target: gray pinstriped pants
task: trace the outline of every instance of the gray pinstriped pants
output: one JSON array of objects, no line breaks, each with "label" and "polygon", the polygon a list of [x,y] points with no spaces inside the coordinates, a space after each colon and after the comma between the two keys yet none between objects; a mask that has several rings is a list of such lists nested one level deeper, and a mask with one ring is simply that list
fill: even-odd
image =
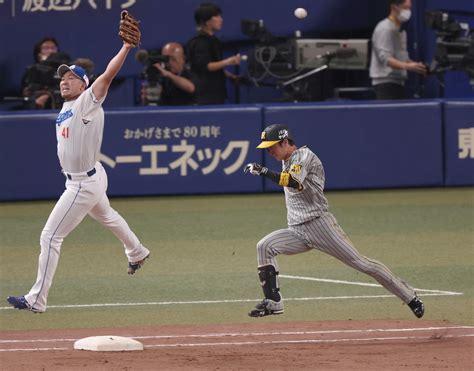
[{"label": "gray pinstriped pants", "polygon": [[393,274],[386,266],[377,261],[369,259],[358,252],[337,222],[335,218],[331,213],[327,212],[318,218],[303,224],[275,231],[267,235],[257,243],[257,260],[258,266],[273,265],[278,272],[276,256],[280,254],[293,255],[317,249],[334,257],[349,266],[372,277],[385,288],[408,304],[415,296],[414,289],[401,279]]}]

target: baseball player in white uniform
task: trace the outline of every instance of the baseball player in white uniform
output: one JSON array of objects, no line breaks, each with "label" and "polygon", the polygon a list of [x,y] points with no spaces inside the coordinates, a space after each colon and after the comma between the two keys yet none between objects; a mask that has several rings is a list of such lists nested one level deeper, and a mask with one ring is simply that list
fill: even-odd
[{"label": "baseball player in white uniform", "polygon": [[106,192],[108,183],[106,171],[98,160],[103,135],[104,121],[104,113],[102,105],[107,95],[111,82],[121,68],[132,46],[125,41],[119,52],[112,58],[103,74],[98,77],[90,87],[88,78],[84,69],[75,65],[61,65],[57,72],[61,79],[60,92],[65,101],[56,121],[57,151],[62,170],[66,178],[66,189],[56,204],[47,221],[40,238],[41,249],[36,282],[25,296],[8,296],[7,301],[16,309],[26,309],[38,313],[45,312],[47,305],[47,299],[58,262],[63,239],[88,215],[109,229],[123,243],[128,261],[128,273],[133,274],[140,268],[150,253],[148,249],[144,247],[125,221],[110,205]]},{"label": "baseball player in white uniform", "polygon": [[324,193],[325,173],[320,159],[306,146],[300,148],[296,147],[290,130],[284,125],[270,125],[263,131],[261,137],[262,141],[257,148],[266,149],[271,156],[282,163],[282,172],[275,172],[256,163],[247,164],[243,171],[250,174],[264,176],[284,187],[287,211],[288,228],[271,232],[257,243],[257,253],[258,273],[265,297],[248,315],[252,317],[260,317],[284,313],[284,305],[278,282],[278,268],[276,256],[280,254],[293,255],[316,249],[331,255],[352,268],[371,276],[389,291],[398,297],[411,308],[416,317],[421,318],[424,313],[424,306],[412,287],[391,272],[385,265],[362,255],[358,252],[328,209],[328,203]]}]

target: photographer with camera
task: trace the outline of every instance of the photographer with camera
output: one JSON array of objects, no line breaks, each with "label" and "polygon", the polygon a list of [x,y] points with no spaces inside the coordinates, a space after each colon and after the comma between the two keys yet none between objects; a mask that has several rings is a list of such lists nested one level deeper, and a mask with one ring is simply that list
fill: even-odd
[{"label": "photographer with camera", "polygon": [[217,31],[221,30],[223,24],[222,11],[218,6],[212,3],[202,3],[195,11],[194,16],[198,32],[192,39],[188,41],[186,48],[187,58],[191,69],[196,75],[198,80],[197,93],[197,104],[224,104],[227,97],[226,77],[238,83],[238,77],[231,73],[225,70],[226,67],[240,64],[241,58],[239,54],[224,59],[221,41],[213,34]]},{"label": "photographer with camera", "polygon": [[410,60],[407,49],[407,37],[406,32],[400,30],[401,25],[409,20],[411,16],[412,0],[389,0],[390,12],[389,16],[378,23],[372,35],[372,50],[370,68],[370,75],[377,99],[406,99],[405,87],[405,83],[407,79],[407,71],[414,72],[425,76],[428,68],[422,63]]},{"label": "photographer with camera", "polygon": [[159,102],[160,105],[189,105],[194,103],[194,95],[195,89],[194,78],[191,71],[186,67],[184,51],[183,47],[178,43],[174,42],[169,42],[161,49],[161,54],[165,59],[165,63],[161,62],[154,63],[153,65],[161,74],[163,78],[161,82],[162,86],[161,96]]},{"label": "photographer with camera", "polygon": [[51,37],[45,37],[34,46],[34,59],[35,63],[27,68],[22,78],[21,87],[22,94],[25,102],[25,108],[30,109],[51,109],[60,108],[62,101],[58,87],[59,80],[56,76],[56,70],[59,65],[63,63],[70,63],[70,57],[66,54],[58,51],[59,45],[55,38]]},{"label": "photographer with camera", "polygon": [[175,42],[169,42],[161,49],[139,49],[135,55],[135,59],[144,66],[141,76],[142,81],[141,94],[141,103],[144,105],[187,105],[195,103],[194,94],[196,89],[194,81],[195,77],[186,65],[183,47],[179,44]]}]

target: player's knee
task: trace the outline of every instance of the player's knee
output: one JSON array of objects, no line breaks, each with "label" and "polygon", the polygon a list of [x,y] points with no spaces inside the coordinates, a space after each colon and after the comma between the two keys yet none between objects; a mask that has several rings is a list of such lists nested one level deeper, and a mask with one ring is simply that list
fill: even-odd
[{"label": "player's knee", "polygon": [[59,251],[61,245],[63,240],[64,239],[47,230],[43,230],[40,237],[40,244],[42,248],[48,249],[52,248]]},{"label": "player's knee", "polygon": [[266,255],[266,253],[268,250],[268,245],[265,241],[265,239],[261,239],[257,244],[256,246],[257,250],[257,252],[259,255],[264,254]]},{"label": "player's knee", "polygon": [[48,245],[50,240],[51,240],[52,235],[53,234],[46,230],[43,230],[40,237],[40,242],[41,246],[46,246]]},{"label": "player's knee", "polygon": [[264,256],[268,259],[270,259],[276,257],[279,253],[278,249],[274,248],[275,245],[271,243],[271,241],[267,239],[264,238],[258,242],[257,245],[257,252],[258,256]]},{"label": "player's knee", "polygon": [[115,223],[119,220],[120,216],[117,211],[113,210],[115,209],[110,209],[110,210],[107,214],[101,215],[102,216],[96,218],[97,221],[103,225],[110,225]]},{"label": "player's knee", "polygon": [[377,275],[378,270],[376,266],[372,263],[368,261],[365,259],[355,259],[357,260],[353,260],[351,265],[356,269],[361,272],[367,274],[371,276]]}]

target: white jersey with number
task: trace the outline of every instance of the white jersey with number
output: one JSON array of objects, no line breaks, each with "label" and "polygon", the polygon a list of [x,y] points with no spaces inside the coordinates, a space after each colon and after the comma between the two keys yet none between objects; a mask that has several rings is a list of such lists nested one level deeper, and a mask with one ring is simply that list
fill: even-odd
[{"label": "white jersey with number", "polygon": [[292,153],[291,157],[287,160],[282,162],[283,171],[289,172],[291,176],[303,186],[303,190],[297,190],[290,187],[284,187],[286,201],[288,225],[299,225],[314,219],[328,211],[328,203],[324,193],[325,175],[322,163],[318,157],[307,147],[303,146]]},{"label": "white jersey with number", "polygon": [[99,157],[103,134],[104,122],[104,112],[102,106],[105,97],[99,100],[96,99],[91,88],[87,88],[76,100],[65,102],[56,120],[56,132],[58,145],[57,148],[60,164],[63,170],[68,173],[80,173],[89,171],[94,167]]}]

